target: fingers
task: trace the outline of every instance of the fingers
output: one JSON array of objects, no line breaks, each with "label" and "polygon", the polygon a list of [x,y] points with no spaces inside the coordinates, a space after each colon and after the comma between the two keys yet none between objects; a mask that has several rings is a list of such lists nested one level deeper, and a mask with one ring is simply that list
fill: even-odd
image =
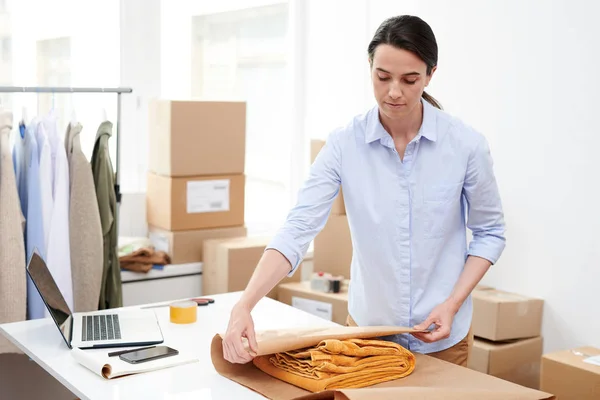
[{"label": "fingers", "polygon": [[258,353],[258,344],[257,344],[255,332],[253,324],[249,324],[251,325],[246,329],[246,334],[251,352],[255,355]]},{"label": "fingers", "polygon": [[240,336],[236,339],[238,340],[234,340],[231,344],[233,348],[234,353],[237,355],[235,362],[240,363],[246,363],[252,360],[253,357],[250,354],[243,345],[243,343]]},{"label": "fingers", "polygon": [[430,334],[429,339],[433,342],[438,341],[443,339],[447,339],[450,335],[450,328],[448,327],[443,327],[438,330],[432,331]]},{"label": "fingers", "polygon": [[430,332],[413,332],[412,335],[418,339],[426,343],[430,343],[438,341],[444,339],[448,338],[450,335],[450,327],[440,327]]},{"label": "fingers", "polygon": [[[257,351],[257,346],[252,318],[251,317],[249,311],[241,307],[234,307],[231,314],[229,323],[226,334],[223,339],[223,355],[226,360],[232,363],[246,363],[252,360]],[[244,344],[244,337],[248,338],[250,348],[254,354],[251,353]]]},{"label": "fingers", "polygon": [[233,354],[230,348],[229,342],[228,342],[225,340],[224,339],[222,343],[223,351],[223,358],[229,362],[233,363],[235,358],[236,358]]},{"label": "fingers", "polygon": [[430,343],[430,337],[431,333],[427,332],[413,332],[412,335],[418,339],[426,343]]},{"label": "fingers", "polygon": [[232,363],[246,363],[252,360],[252,356],[244,347],[240,336],[239,335],[237,341],[231,337],[226,337],[223,341],[223,355],[226,360]]},{"label": "fingers", "polygon": [[420,324],[414,326],[414,329],[419,330],[423,330],[427,329],[433,324],[436,322],[436,318],[429,316],[425,321]]}]

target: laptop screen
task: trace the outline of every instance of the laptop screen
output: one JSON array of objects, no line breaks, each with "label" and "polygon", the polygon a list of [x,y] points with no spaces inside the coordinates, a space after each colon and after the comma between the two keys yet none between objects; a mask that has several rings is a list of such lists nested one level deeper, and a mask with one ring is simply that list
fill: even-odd
[{"label": "laptop screen", "polygon": [[33,252],[27,267],[27,270],[46,306],[59,329],[66,343],[70,347],[71,328],[72,318],[72,313],[44,261],[36,252]]}]

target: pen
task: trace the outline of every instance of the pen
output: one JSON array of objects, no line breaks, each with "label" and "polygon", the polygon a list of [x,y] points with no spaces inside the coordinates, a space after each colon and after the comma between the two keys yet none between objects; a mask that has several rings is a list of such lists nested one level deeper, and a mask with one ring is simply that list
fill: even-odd
[{"label": "pen", "polygon": [[[188,300],[196,302],[199,306],[203,306],[214,303],[215,301],[214,299],[210,298],[193,298]],[[139,307],[142,309],[147,309],[160,308],[167,307],[172,303],[169,303],[165,304],[161,304],[155,305],[145,306]]]},{"label": "pen", "polygon": [[133,349],[118,351],[109,353],[108,356],[110,357],[117,356],[128,353],[137,351],[149,349],[157,347],[155,346],[148,346],[150,347],[146,347]]}]

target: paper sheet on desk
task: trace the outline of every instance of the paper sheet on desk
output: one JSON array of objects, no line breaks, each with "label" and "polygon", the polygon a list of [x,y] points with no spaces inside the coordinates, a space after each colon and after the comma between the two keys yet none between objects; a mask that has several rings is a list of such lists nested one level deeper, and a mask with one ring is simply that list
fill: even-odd
[{"label": "paper sheet on desk", "polygon": [[118,356],[112,357],[108,357],[108,351],[84,350],[76,348],[71,351],[71,354],[78,363],[100,376],[107,379],[112,379],[129,375],[153,371],[177,366],[199,361],[198,359],[189,355],[178,354],[178,355],[137,364],[131,364],[121,360]]},{"label": "paper sheet on desk", "polygon": [[[412,374],[402,379],[372,386],[367,388],[327,391],[314,394],[277,379],[256,368],[252,362],[245,364],[231,364],[223,358],[222,343],[222,335],[216,334],[211,345],[211,356],[213,364],[218,373],[271,399],[309,399],[314,400],[337,399],[361,400],[366,399],[443,399],[452,400],[457,399],[472,400],[484,398],[505,400],[509,399],[538,400],[553,399],[552,395],[524,387],[487,375],[424,355],[416,354],[416,368]],[[341,327],[293,329],[257,332],[258,355],[265,355],[312,346],[324,339],[333,338],[341,339],[350,338],[372,338],[415,331],[409,328],[387,327]]]}]

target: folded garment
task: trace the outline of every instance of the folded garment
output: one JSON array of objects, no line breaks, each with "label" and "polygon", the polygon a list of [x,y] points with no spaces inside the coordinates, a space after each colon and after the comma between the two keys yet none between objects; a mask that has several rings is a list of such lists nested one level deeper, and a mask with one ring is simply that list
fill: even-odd
[{"label": "folded garment", "polygon": [[264,372],[281,380],[312,392],[317,392],[325,390],[368,387],[376,384],[401,378],[411,374],[415,367],[415,356],[408,350],[393,342],[381,340],[350,339],[345,340],[324,340],[315,347],[255,357],[253,363]]},{"label": "folded garment", "polygon": [[170,258],[167,253],[160,251],[156,251],[151,248],[142,248],[135,251],[130,254],[119,257],[120,268],[138,272],[148,272],[155,265],[165,265],[170,263]]}]

